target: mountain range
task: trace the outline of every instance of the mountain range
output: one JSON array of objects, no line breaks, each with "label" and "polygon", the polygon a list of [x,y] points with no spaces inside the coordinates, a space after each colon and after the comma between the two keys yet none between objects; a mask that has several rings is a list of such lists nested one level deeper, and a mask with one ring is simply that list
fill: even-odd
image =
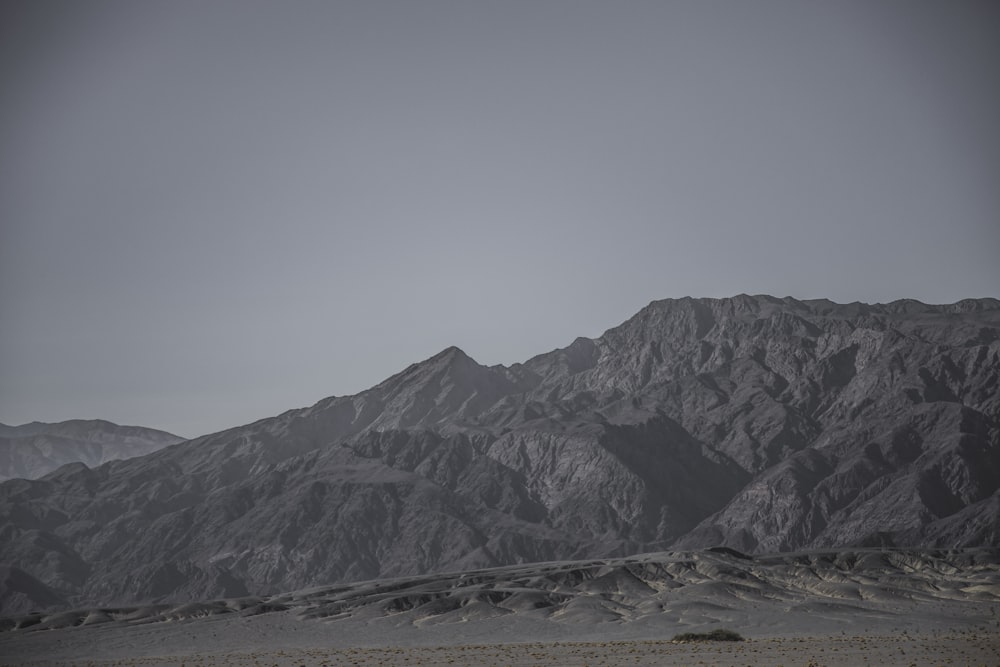
[{"label": "mountain range", "polygon": [[137,426],[123,426],[102,420],[70,420],[57,423],[34,422],[18,426],[0,425],[0,481],[13,478],[38,478],[67,463],[80,462],[92,467],[114,459],[124,459],[146,454],[166,446],[180,442],[185,439],[166,432]]},{"label": "mountain range", "polygon": [[453,346],[354,396],[329,397],[310,407],[188,441],[136,458],[91,467],[69,463],[39,480],[9,480],[0,488],[0,614],[69,606],[170,602],[267,594],[335,583],[544,561],[618,557],[645,552],[722,547],[749,553],[884,546],[949,548],[1000,545],[1000,300],[970,299],[943,306],[907,300],[875,305],[742,295],[726,299],[671,299],[653,302],[618,327],[511,366],[482,366]]}]

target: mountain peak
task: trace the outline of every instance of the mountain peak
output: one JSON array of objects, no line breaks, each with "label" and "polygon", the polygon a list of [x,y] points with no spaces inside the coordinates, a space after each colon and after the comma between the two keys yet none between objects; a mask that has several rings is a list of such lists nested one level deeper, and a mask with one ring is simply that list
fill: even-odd
[{"label": "mountain peak", "polygon": [[449,346],[440,352],[422,361],[410,365],[401,375],[410,376],[417,374],[426,374],[437,375],[443,371],[449,373],[468,369],[485,368],[456,346]]},{"label": "mountain peak", "polygon": [[432,357],[427,361],[436,360],[467,360],[474,361],[463,350],[456,346],[452,345],[447,347],[443,350]]},{"label": "mountain peak", "polygon": [[377,429],[427,427],[449,417],[461,420],[475,416],[515,389],[504,367],[489,368],[478,363],[457,346],[450,346],[433,356],[414,364],[371,389],[372,397],[377,395],[382,413],[371,425]]}]

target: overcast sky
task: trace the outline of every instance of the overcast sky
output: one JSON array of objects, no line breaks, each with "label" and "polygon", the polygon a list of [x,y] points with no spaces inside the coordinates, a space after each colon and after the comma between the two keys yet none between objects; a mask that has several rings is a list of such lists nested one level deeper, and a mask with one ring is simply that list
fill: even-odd
[{"label": "overcast sky", "polygon": [[936,304],[1000,292],[1000,3],[955,1],[492,1],[69,1],[13,0],[0,9],[0,422],[92,418],[157,427],[190,437],[365,389],[413,362],[456,344],[483,364],[510,364],[615,326],[654,298],[764,293],[871,303],[909,297]]}]

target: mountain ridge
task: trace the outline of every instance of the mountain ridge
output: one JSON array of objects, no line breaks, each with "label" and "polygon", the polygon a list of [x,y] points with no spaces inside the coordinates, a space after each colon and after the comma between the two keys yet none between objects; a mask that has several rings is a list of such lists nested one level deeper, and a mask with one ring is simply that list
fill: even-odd
[{"label": "mountain ridge", "polygon": [[935,306],[907,300],[875,305],[741,295],[728,299],[655,300],[616,328],[509,366],[483,366],[452,346],[353,396],[328,397],[307,408],[201,437],[153,454],[96,468],[66,467],[38,481],[0,484],[0,560],[72,604],[167,600],[268,593],[327,583],[548,560],[625,556],[641,552],[721,546],[752,553],[844,546],[996,547],[1000,538],[1000,301],[985,298]]},{"label": "mountain ridge", "polygon": [[80,462],[92,467],[112,459],[125,458],[142,455],[186,439],[160,430],[137,426],[119,425],[109,421],[96,419],[75,419],[55,423],[33,422],[16,426],[0,425],[0,481],[16,477],[37,478],[67,463]]}]

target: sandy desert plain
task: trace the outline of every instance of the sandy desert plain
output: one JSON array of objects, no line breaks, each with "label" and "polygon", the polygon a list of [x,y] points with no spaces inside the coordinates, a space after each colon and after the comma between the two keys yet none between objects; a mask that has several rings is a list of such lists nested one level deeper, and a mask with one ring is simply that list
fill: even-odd
[{"label": "sandy desert plain", "polygon": [[[873,549],[747,557],[725,550],[647,554],[629,558],[529,564],[460,573],[429,575],[314,588],[289,594],[171,605],[89,609],[14,617],[0,620],[0,665],[185,665],[375,666],[458,665],[646,665],[921,666],[1000,665],[1000,550],[918,551]],[[735,630],[746,639],[740,642],[671,642],[676,633],[709,631],[720,628]]]}]

